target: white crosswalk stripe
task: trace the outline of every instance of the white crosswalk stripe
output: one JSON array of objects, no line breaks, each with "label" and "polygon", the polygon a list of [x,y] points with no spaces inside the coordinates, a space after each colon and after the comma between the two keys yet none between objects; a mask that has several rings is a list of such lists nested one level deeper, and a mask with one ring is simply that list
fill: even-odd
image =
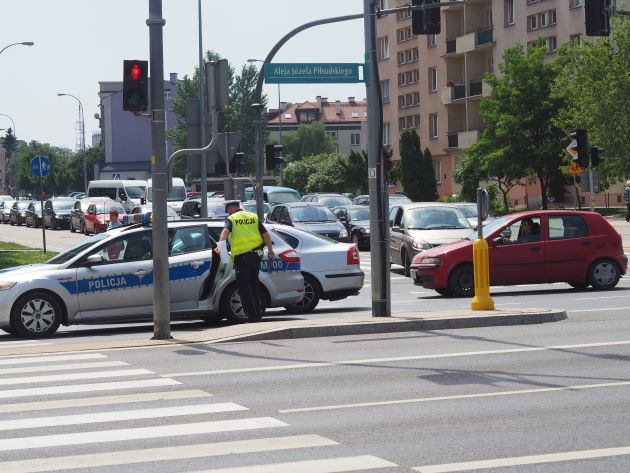
[{"label": "white crosswalk stripe", "polygon": [[[171,378],[158,376],[152,371],[130,367],[126,362],[112,360],[100,353],[68,353],[61,355],[0,357],[0,385],[9,388],[0,390],[0,451],[13,455],[12,460],[0,461],[0,473],[15,473],[84,470],[90,468],[122,466],[124,470],[150,471],[155,461],[180,461],[240,454],[244,458],[262,452],[278,452],[264,463],[242,467],[219,468],[209,472],[254,473],[272,472],[329,473],[359,471],[397,466],[389,461],[369,455],[349,456],[331,454],[330,448],[342,450],[336,441],[314,434],[267,436],[264,432],[291,426],[273,417],[243,416],[250,409],[232,402],[207,402],[213,395],[198,389],[185,389],[181,382]],[[135,441],[163,442],[164,446],[136,450],[98,451],[96,446],[125,442],[131,446]],[[201,443],[200,437],[234,433],[239,431],[255,431],[255,438]],[[287,461],[282,452],[304,449],[301,461]],[[195,439],[197,444],[177,445],[173,439]],[[84,445],[94,445],[95,454],[79,453]],[[54,457],[54,449],[63,447],[65,456]],[[84,393],[82,397],[65,396]],[[99,382],[84,383],[98,378]],[[234,456],[237,465],[243,463]],[[233,413],[242,413],[232,419]],[[89,395],[101,391],[102,395]]]}]

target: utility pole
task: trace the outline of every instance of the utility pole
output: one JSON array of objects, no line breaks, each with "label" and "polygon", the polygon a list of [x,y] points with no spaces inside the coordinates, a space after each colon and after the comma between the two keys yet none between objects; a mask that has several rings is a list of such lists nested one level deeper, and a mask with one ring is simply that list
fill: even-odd
[{"label": "utility pole", "polygon": [[[200,136],[200,147],[203,148],[206,146],[206,109],[204,97],[205,85],[205,70],[203,57],[202,36],[202,25],[201,0],[198,0],[199,54],[199,96]],[[208,217],[207,208],[207,178],[208,172],[207,167],[206,154],[202,152],[200,164],[200,180],[201,202],[201,217]]]},{"label": "utility pole", "polygon": [[152,154],[151,158],[153,190],[152,230],[153,246],[153,283],[154,305],[154,339],[163,340],[172,338],[170,332],[170,305],[169,282],[167,207],[167,171],[165,151],[165,127],[163,55],[163,28],[166,22],[162,17],[162,0],[149,0],[149,19],[145,22],[149,28],[150,38],[150,82]]}]

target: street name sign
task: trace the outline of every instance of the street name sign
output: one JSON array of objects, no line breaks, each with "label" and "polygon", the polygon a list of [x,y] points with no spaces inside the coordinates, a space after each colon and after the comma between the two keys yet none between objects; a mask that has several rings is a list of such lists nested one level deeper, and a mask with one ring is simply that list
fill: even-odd
[{"label": "street name sign", "polygon": [[264,77],[266,83],[354,83],[363,82],[363,64],[351,63],[268,63],[264,65]]},{"label": "street name sign", "polygon": [[41,178],[45,177],[49,175],[51,170],[51,163],[48,157],[42,155],[38,155],[33,158],[30,163],[30,169],[32,173],[36,176]]}]

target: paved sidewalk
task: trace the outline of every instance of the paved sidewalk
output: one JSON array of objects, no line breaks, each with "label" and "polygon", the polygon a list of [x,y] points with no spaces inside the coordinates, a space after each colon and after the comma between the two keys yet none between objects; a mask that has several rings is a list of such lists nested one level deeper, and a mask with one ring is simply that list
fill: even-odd
[{"label": "paved sidewalk", "polygon": [[623,246],[625,253],[630,253],[630,223],[626,222],[624,216],[608,216],[607,219],[616,230],[620,233],[622,237]]},{"label": "paved sidewalk", "polygon": [[495,326],[535,324],[565,320],[567,316],[564,310],[530,308],[486,311],[459,310],[397,314],[391,317],[381,318],[366,316],[341,315],[305,320],[295,319],[271,320],[253,324],[242,324],[208,328],[197,332],[180,335],[173,331],[173,339],[165,341],[144,339],[126,340],[110,340],[91,342],[63,343],[44,345],[3,347],[0,342],[0,356],[66,352],[75,351],[134,348],[165,345],[202,343],[211,344],[217,343],[339,336],[416,331],[428,331]]}]

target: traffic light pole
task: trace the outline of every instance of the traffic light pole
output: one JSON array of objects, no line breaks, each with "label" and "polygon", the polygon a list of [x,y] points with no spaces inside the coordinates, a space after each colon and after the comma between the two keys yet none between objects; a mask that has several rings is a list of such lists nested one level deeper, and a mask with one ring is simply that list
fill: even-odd
[{"label": "traffic light pole", "polygon": [[151,123],[152,151],[151,162],[152,166],[153,200],[152,218],[153,224],[152,236],[153,240],[153,265],[154,335],[153,339],[164,340],[172,338],[170,332],[170,309],[167,214],[167,170],[165,146],[164,74],[163,69],[163,28],[165,21],[162,17],[162,0],[149,0],[149,18],[146,22],[149,28],[150,38],[150,69]]}]

